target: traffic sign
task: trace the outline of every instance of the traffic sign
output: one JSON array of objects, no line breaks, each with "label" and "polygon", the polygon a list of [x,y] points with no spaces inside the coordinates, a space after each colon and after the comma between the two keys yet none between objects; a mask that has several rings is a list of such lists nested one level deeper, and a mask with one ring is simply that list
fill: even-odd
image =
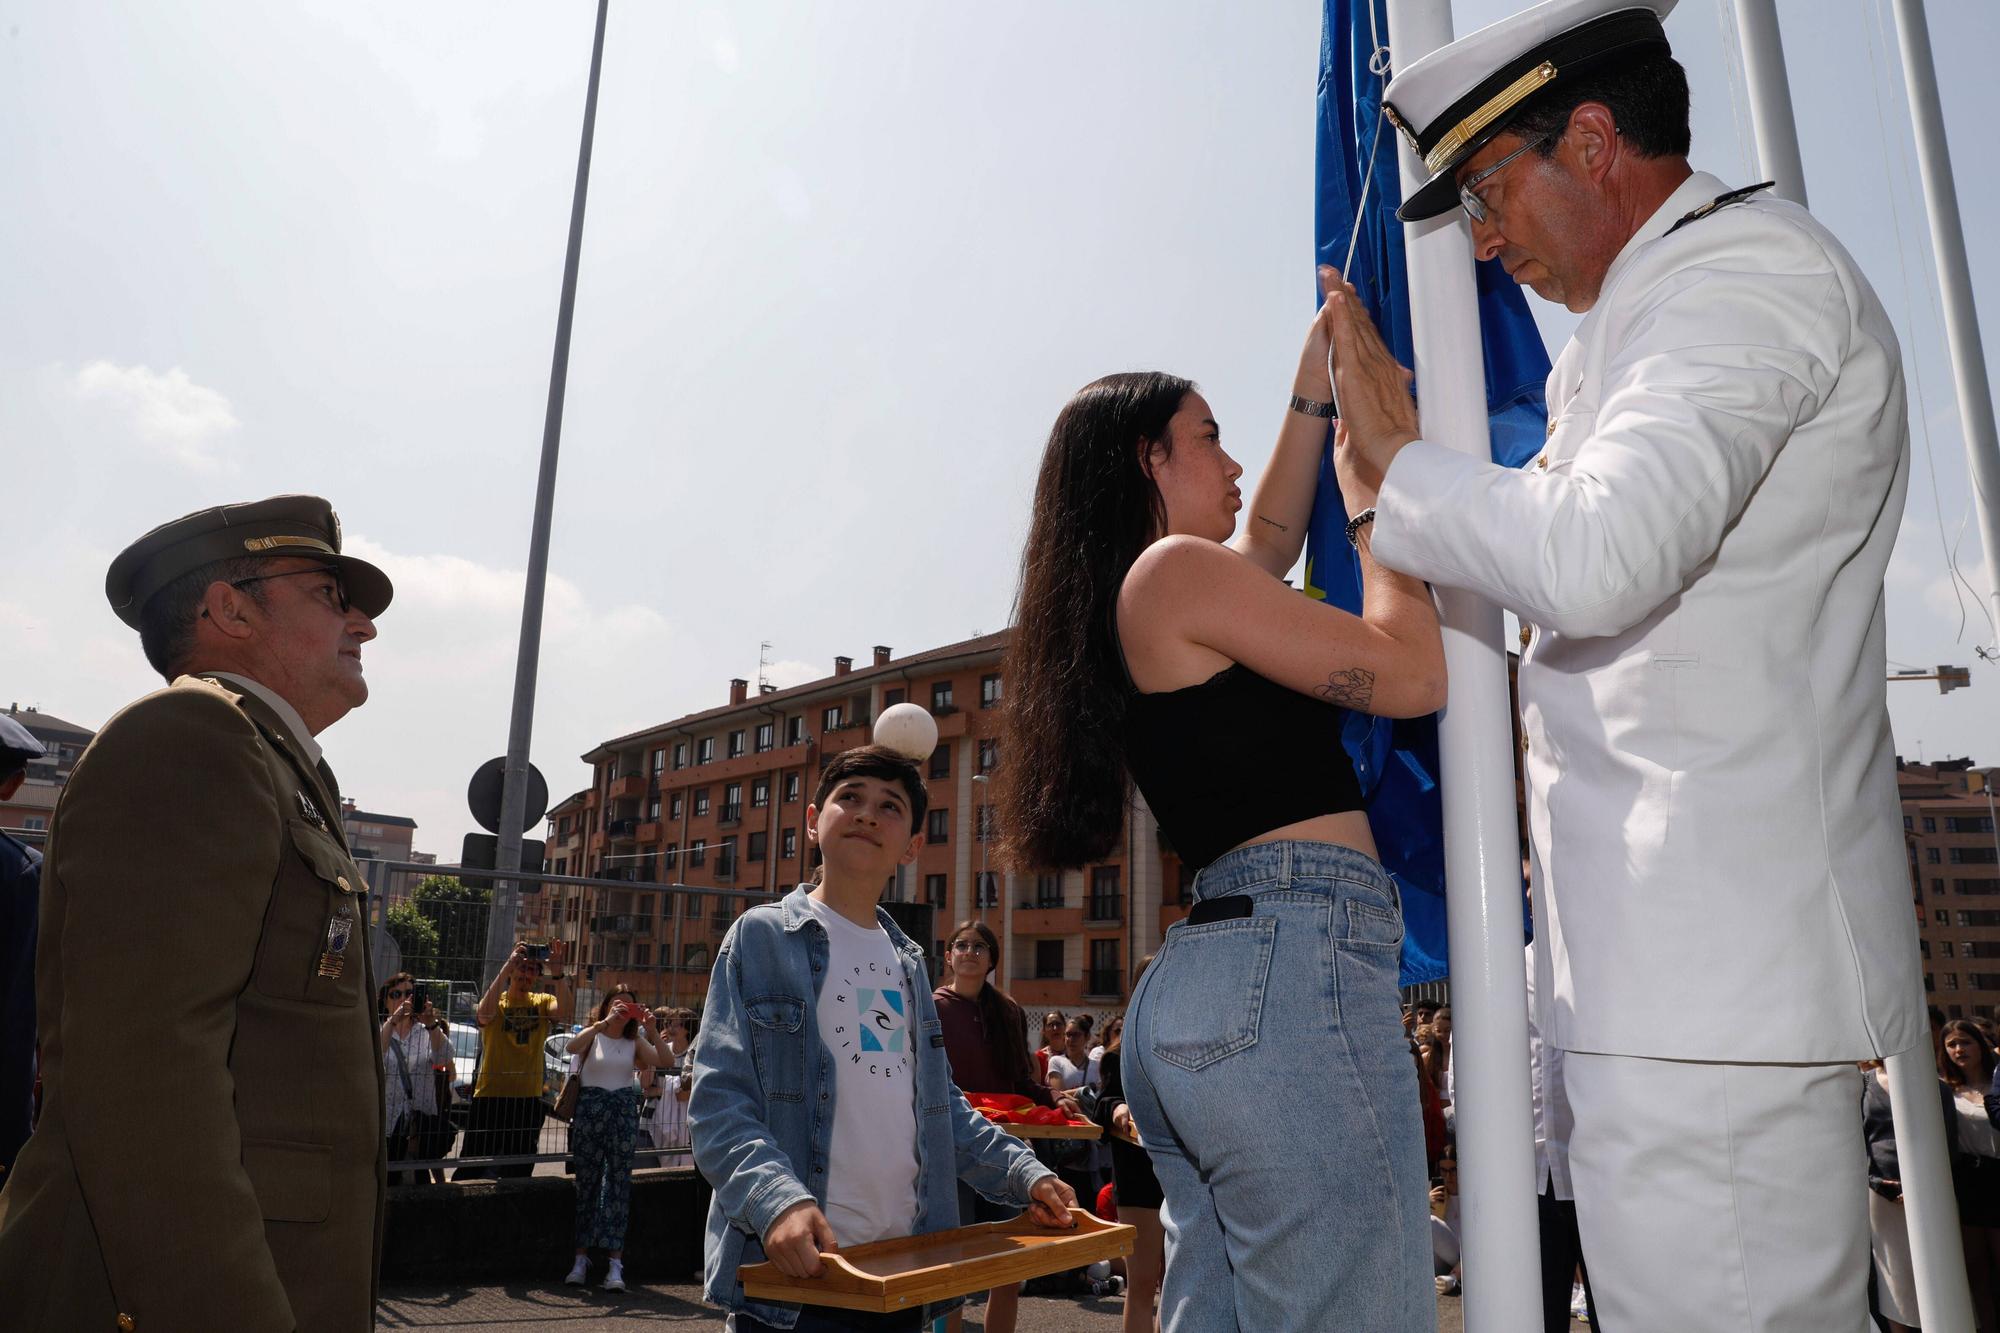
[{"label": "traffic sign", "polygon": [[[471,813],[477,822],[490,833],[496,834],[500,831],[505,761],[502,756],[484,763],[474,774],[468,789],[468,800]],[[527,802],[523,815],[522,832],[527,832],[543,819],[548,807],[548,785],[536,766],[529,764]],[[528,862],[524,852],[524,866]]]}]

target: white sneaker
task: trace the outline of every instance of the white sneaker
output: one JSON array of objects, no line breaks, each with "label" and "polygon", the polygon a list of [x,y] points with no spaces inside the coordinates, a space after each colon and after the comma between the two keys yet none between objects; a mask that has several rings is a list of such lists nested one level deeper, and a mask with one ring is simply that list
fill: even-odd
[{"label": "white sneaker", "polygon": [[626,1291],[626,1285],[622,1273],[622,1265],[613,1264],[601,1285],[601,1289],[609,1291]]},{"label": "white sneaker", "polygon": [[586,1285],[588,1262],[587,1257],[578,1257],[569,1273],[564,1280],[567,1285],[578,1286]]}]

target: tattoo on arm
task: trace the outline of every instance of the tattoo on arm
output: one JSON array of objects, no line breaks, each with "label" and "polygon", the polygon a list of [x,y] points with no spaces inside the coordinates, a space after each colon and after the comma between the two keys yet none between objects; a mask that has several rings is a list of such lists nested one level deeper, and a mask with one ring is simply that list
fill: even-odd
[{"label": "tattoo on arm", "polygon": [[1261,514],[1256,516],[1258,521],[1275,529],[1281,533],[1288,532],[1288,526],[1277,522]]},{"label": "tattoo on arm", "polygon": [[1376,672],[1361,668],[1335,670],[1329,674],[1326,683],[1314,689],[1315,695],[1330,703],[1356,711],[1366,711],[1372,700]]}]

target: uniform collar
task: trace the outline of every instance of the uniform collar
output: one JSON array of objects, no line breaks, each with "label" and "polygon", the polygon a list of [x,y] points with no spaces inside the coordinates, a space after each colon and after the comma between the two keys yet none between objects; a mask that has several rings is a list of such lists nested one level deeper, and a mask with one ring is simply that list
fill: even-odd
[{"label": "uniform collar", "polygon": [[1596,308],[1602,308],[1604,293],[1609,292],[1622,271],[1632,263],[1641,249],[1663,236],[1690,211],[1726,192],[1730,187],[1720,179],[1706,172],[1696,171],[1678,186],[1647,219],[1622,248],[1607,270],[1599,288],[1600,296]]},{"label": "uniform collar", "polygon": [[310,766],[317,767],[322,761],[322,748],[313,737],[300,714],[286,699],[260,682],[239,674],[217,671],[201,673],[212,679],[226,683],[250,694],[271,709],[299,747]]}]

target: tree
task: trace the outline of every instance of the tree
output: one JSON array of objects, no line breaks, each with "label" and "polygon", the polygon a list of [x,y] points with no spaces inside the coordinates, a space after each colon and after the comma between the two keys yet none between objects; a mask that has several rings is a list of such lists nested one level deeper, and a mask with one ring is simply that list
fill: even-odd
[{"label": "tree", "polygon": [[430,875],[421,880],[411,895],[411,904],[434,930],[434,977],[479,986],[483,984],[484,954],[491,899],[491,890],[470,888],[454,876]]},{"label": "tree", "polygon": [[419,977],[438,977],[439,934],[437,928],[413,901],[392,905],[384,915],[384,928],[396,942],[401,952],[403,969]]}]

